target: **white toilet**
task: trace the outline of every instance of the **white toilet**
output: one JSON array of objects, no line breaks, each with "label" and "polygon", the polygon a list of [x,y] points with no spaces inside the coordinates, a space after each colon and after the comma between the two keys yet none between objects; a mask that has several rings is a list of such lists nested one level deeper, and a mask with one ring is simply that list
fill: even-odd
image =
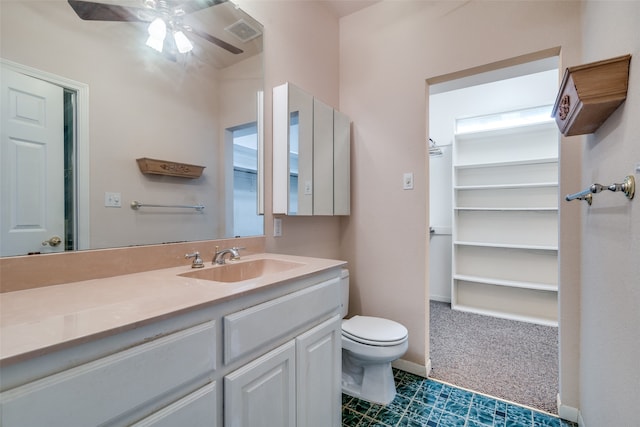
[{"label": "white toilet", "polygon": [[[387,319],[365,316],[356,316],[342,321],[342,392],[348,395],[372,402],[386,405],[394,399],[396,392],[391,363],[402,356],[408,348],[408,331],[403,325]],[[348,311],[349,289],[349,271],[343,268],[341,277],[342,295],[342,315],[344,319]]]}]

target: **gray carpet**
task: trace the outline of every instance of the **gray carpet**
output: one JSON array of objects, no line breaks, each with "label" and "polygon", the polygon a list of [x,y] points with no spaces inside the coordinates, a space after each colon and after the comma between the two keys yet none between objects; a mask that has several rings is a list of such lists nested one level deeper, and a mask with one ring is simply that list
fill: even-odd
[{"label": "gray carpet", "polygon": [[431,377],[465,388],[525,405],[557,415],[556,397],[558,392],[558,331],[556,327],[550,327],[451,310],[449,303],[430,301],[430,354],[432,365]]}]

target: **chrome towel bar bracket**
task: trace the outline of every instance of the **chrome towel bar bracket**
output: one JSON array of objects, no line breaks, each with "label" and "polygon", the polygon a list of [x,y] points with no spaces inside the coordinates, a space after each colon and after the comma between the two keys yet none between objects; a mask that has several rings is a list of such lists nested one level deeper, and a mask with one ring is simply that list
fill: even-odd
[{"label": "chrome towel bar bracket", "polygon": [[593,194],[597,194],[604,190],[608,190],[614,192],[623,192],[627,198],[627,199],[632,200],[635,194],[635,178],[630,175],[625,177],[624,181],[621,183],[614,183],[608,186],[604,186],[600,184],[596,183],[593,184],[583,191],[576,193],[567,195],[565,198],[568,202],[575,199],[580,200],[586,200],[590,206],[592,203]]}]

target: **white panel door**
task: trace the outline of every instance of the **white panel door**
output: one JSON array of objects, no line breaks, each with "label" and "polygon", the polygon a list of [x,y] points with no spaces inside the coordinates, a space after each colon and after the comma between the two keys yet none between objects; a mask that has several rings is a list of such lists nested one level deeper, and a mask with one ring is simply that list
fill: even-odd
[{"label": "white panel door", "polygon": [[333,317],[296,338],[296,370],[297,392],[297,427],[339,427],[341,423],[341,365],[342,361],[341,334],[341,317],[337,315]]},{"label": "white panel door", "polygon": [[[64,251],[64,154],[63,89],[56,85],[15,72],[3,67],[2,72],[1,154],[0,191],[1,196],[0,225],[0,255],[5,256],[27,254],[31,252],[53,252]],[[56,245],[55,237],[61,238]],[[42,245],[48,240],[52,244]]]},{"label": "white panel door", "polygon": [[226,376],[224,382],[224,427],[294,427],[296,423],[295,364],[295,344],[293,340],[283,345]]}]

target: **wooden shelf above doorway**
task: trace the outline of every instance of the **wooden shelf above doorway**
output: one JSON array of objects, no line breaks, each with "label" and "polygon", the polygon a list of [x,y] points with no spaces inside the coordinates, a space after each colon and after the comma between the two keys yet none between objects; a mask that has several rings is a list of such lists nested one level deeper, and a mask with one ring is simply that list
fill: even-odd
[{"label": "wooden shelf above doorway", "polygon": [[595,132],[620,105],[626,99],[631,55],[626,55],[615,58],[567,68],[564,74],[560,89],[552,112],[561,133],[566,136],[589,134]]}]

